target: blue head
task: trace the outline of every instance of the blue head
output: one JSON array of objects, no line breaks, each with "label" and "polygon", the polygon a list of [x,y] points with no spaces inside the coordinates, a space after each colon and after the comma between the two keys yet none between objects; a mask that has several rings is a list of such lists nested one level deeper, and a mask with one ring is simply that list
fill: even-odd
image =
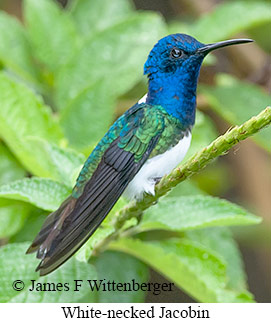
[{"label": "blue head", "polygon": [[197,41],[195,38],[184,34],[172,34],[161,39],[153,48],[149,55],[144,67],[144,73],[149,77],[149,89],[147,99],[147,103],[155,105],[160,105],[164,107],[168,113],[177,118],[182,122],[185,127],[194,124],[196,103],[196,92],[199,73],[202,62],[207,53],[215,49],[234,44],[252,41],[247,39],[237,39],[206,45]]}]

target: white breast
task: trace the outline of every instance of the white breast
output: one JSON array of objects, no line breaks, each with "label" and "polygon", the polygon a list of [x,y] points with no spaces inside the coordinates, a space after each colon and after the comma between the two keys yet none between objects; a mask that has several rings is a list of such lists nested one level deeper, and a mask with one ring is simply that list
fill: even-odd
[{"label": "white breast", "polygon": [[188,135],[183,137],[179,142],[179,143],[164,153],[147,160],[138,173],[130,183],[124,192],[124,196],[130,199],[141,199],[144,192],[154,195],[155,178],[160,178],[169,173],[182,161],[186,154],[190,146],[191,138],[191,134],[189,131]]}]

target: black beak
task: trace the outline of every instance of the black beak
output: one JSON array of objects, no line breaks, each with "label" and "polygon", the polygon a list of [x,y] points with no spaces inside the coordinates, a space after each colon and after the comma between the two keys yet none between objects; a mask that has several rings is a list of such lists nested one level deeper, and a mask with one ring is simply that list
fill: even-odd
[{"label": "black beak", "polygon": [[205,55],[212,51],[220,48],[237,44],[240,44],[252,42],[254,41],[251,39],[231,39],[233,40],[228,40],[215,43],[211,44],[208,44],[203,47],[199,48],[197,51],[198,53],[202,53]]}]

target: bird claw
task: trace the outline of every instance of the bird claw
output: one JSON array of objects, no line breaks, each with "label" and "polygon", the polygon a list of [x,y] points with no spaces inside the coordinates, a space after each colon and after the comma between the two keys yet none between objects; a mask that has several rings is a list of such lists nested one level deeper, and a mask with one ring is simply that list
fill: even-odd
[{"label": "bird claw", "polygon": [[160,182],[162,177],[157,177],[153,179],[156,186],[159,182]]}]

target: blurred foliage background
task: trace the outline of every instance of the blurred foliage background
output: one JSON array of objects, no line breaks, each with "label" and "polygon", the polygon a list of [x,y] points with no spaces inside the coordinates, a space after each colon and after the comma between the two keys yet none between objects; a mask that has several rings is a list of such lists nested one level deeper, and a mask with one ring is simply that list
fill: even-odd
[{"label": "blurred foliage background", "polygon": [[[68,192],[85,158],[113,121],[146,92],[146,80],[142,75],[143,65],[149,51],[158,39],[169,33],[182,32],[195,36],[199,41],[207,43],[234,37],[252,37],[256,42],[248,46],[234,46],[218,51],[207,59],[201,71],[198,99],[198,117],[190,155],[209,142],[232,125],[241,123],[256,114],[270,104],[271,78],[271,1],[174,0],[166,1],[159,0],[77,1],[58,1],[63,11],[50,1],[26,1],[0,0],[0,67],[4,72],[0,76],[0,184],[5,184],[34,175],[47,178],[46,186],[37,178],[24,188],[14,185],[0,189],[0,243],[6,247],[0,256],[0,266],[7,267],[5,274],[9,274],[6,257],[20,258],[32,237],[38,230],[46,215],[44,210],[53,210]],[[241,143],[201,173],[193,178],[192,187],[202,194],[221,197],[240,205],[264,219],[260,225],[248,227],[235,227],[232,231],[241,250],[249,288],[258,302],[271,302],[271,140],[271,130],[267,129],[252,138]],[[158,296],[138,294],[124,299],[119,293],[116,299],[109,294],[96,296],[96,301],[129,301],[184,302],[204,299],[189,296],[176,287],[173,293]],[[163,282],[165,278],[152,269],[149,277],[144,264],[121,253],[117,258],[124,267],[141,281]],[[96,261],[97,272],[102,273],[108,263],[112,264],[112,277],[118,277],[120,267],[114,260],[117,256],[110,251]],[[38,301],[38,295],[11,296],[6,285],[4,301]],[[77,301],[67,292],[65,298],[48,299],[44,297],[41,301]],[[79,269],[79,275],[91,274],[85,263]],[[200,235],[194,237],[192,231],[185,237],[201,241]],[[225,244],[219,247],[229,250],[234,246]],[[18,248],[13,250],[10,243],[20,243]],[[24,265],[23,270],[27,278],[29,268]],[[15,280],[21,274],[19,270],[13,274]],[[68,276],[69,266],[61,273]],[[15,17],[25,25],[25,30]],[[2,278],[5,269],[1,268]]]}]

